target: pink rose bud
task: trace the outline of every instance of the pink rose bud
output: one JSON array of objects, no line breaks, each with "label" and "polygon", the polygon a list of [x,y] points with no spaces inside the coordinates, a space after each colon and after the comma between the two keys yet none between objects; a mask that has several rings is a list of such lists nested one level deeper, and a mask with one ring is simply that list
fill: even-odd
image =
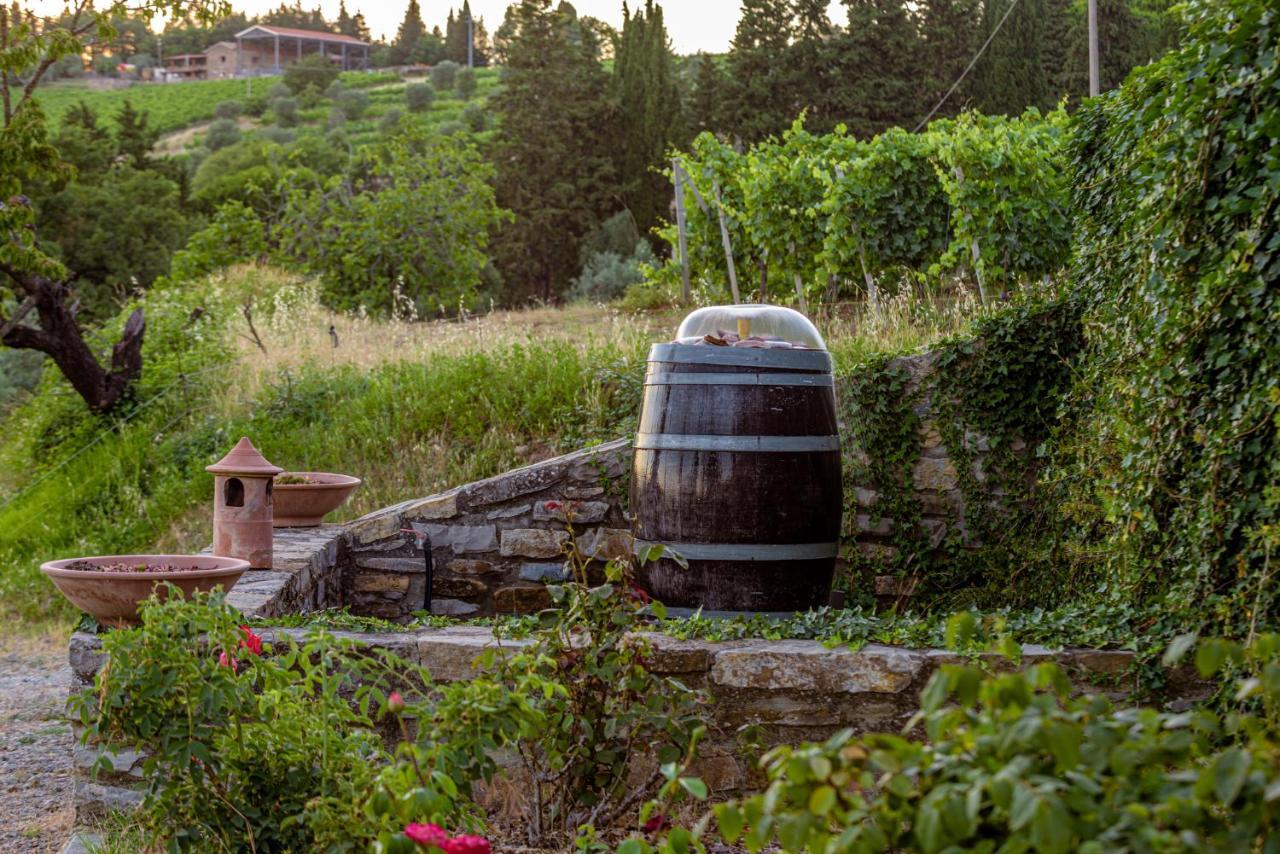
[{"label": "pink rose bud", "polygon": [[399,715],[405,710],[405,702],[402,696],[399,692],[392,692],[387,699],[387,705],[388,709],[392,714]]}]

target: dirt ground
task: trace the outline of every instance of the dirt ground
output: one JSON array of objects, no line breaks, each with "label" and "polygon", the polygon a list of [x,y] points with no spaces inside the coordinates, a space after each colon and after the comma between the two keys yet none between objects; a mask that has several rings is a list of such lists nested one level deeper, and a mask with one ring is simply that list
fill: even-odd
[{"label": "dirt ground", "polygon": [[0,637],[0,852],[58,852],[67,839],[73,822],[72,733],[63,713],[72,676],[66,660],[66,638],[53,633],[32,636]]}]

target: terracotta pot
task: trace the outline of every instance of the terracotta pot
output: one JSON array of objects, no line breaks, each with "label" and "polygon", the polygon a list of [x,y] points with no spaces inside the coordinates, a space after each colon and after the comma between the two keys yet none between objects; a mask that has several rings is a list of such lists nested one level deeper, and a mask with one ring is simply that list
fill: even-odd
[{"label": "terracotta pot", "polygon": [[[123,555],[119,556],[97,556],[46,562],[40,567],[69,601],[104,624],[115,626],[134,624],[139,621],[138,606],[163,582],[170,582],[182,590],[185,597],[196,591],[210,591],[219,586],[228,593],[250,565],[246,560],[205,555]],[[201,567],[193,571],[133,573],[66,569],[66,565],[79,562],[103,565],[120,563],[131,564],[167,564]],[[159,587],[162,597],[165,588]]]},{"label": "terracotta pot", "polygon": [[[321,472],[285,472],[278,477],[273,487],[273,527],[307,527],[320,525],[325,515],[342,505],[361,482],[358,478],[340,474]],[[307,477],[312,482],[296,484],[279,483],[279,478],[292,477]]]}]

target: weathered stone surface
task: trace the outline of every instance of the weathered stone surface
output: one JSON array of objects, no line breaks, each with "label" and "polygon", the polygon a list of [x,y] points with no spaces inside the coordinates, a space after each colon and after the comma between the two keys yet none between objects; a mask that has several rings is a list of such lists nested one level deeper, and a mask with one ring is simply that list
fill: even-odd
[{"label": "weathered stone surface", "polygon": [[560,530],[534,529],[514,529],[502,532],[501,538],[500,554],[505,557],[549,558],[563,555],[565,546],[568,540],[568,532]]},{"label": "weathered stone surface", "polygon": [[619,560],[629,558],[633,552],[634,541],[630,531],[622,529],[596,528],[585,533],[579,537],[579,546],[583,555],[599,560]]},{"label": "weathered stone surface", "polygon": [[604,520],[610,508],[608,502],[598,501],[583,501],[568,499],[553,499],[536,502],[533,506],[533,518],[537,521],[567,521],[579,524],[597,523]]},{"label": "weathered stone surface", "polygon": [[945,491],[955,489],[958,482],[956,470],[951,460],[921,457],[916,463],[912,473],[913,483],[917,489],[924,490]]},{"label": "weathered stone surface", "polygon": [[357,557],[354,562],[357,569],[377,572],[405,574],[425,574],[425,561],[422,557],[380,558]]},{"label": "weathered stone surface", "polygon": [[498,544],[496,527],[492,525],[477,525],[414,523],[413,527],[429,536],[434,548],[450,547],[455,554],[487,552],[495,550]]},{"label": "weathered stone surface", "polygon": [[893,520],[884,515],[872,517],[872,515],[860,513],[855,516],[855,524],[859,531],[881,535],[888,535],[892,530]]},{"label": "weathered stone surface", "polygon": [[543,587],[508,587],[497,590],[494,595],[494,608],[501,613],[532,613],[546,608],[551,605],[550,593]]},{"label": "weathered stone surface", "polygon": [[[100,750],[84,745],[77,740],[73,749],[73,764],[79,773],[90,774],[97,770],[101,780],[116,777],[134,780],[142,778],[141,766],[146,757],[133,750],[123,749],[116,753],[106,750]],[[98,762],[104,757],[110,766],[109,770],[99,770]]]},{"label": "weathered stone surface", "polygon": [[927,515],[940,516],[949,516],[960,512],[963,508],[963,498],[958,489],[941,493],[929,491],[919,492],[917,497],[920,502],[922,511]]},{"label": "weathered stone surface", "polygon": [[520,516],[530,512],[533,508],[533,504],[529,503],[525,503],[499,508],[491,511],[486,514],[487,519],[491,520],[504,519],[508,519]]},{"label": "weathered stone surface", "polygon": [[564,458],[557,458],[519,469],[462,487],[461,492],[468,507],[475,508],[506,502],[547,489],[558,484],[564,479],[566,466]]},{"label": "weathered stone surface", "polygon": [[95,783],[86,779],[81,779],[76,782],[75,793],[75,819],[78,824],[88,824],[102,819],[114,812],[130,813],[139,806],[143,798],[143,792],[139,789]]},{"label": "weathered stone surface", "polygon": [[366,544],[393,537],[400,536],[400,531],[403,526],[403,521],[399,506],[380,510],[348,523],[345,527],[353,542]]},{"label": "weathered stone surface", "polygon": [[483,596],[487,591],[487,586],[482,582],[468,578],[458,578],[443,576],[434,576],[433,581],[433,595],[461,599],[467,599]]},{"label": "weathered stone surface", "polygon": [[858,506],[866,508],[874,507],[879,498],[879,494],[874,490],[861,487],[855,487],[854,492],[855,500]]},{"label": "weathered stone surface", "polygon": [[564,494],[566,498],[573,499],[584,499],[593,498],[604,495],[606,491],[603,486],[580,487],[574,486],[569,486],[564,489]]},{"label": "weathered stone surface", "polygon": [[492,572],[497,569],[492,562],[482,560],[466,559],[450,560],[445,566],[446,571],[456,574],[465,575],[477,575]]},{"label": "weathered stone surface", "polygon": [[87,682],[92,681],[107,658],[102,651],[101,641],[98,635],[85,632],[75,632],[71,638],[69,646],[69,664],[75,676],[82,681]]},{"label": "weathered stone surface", "polygon": [[479,605],[456,599],[439,599],[433,597],[431,610],[431,614],[445,616],[466,616],[474,614],[481,609]]},{"label": "weathered stone surface", "polygon": [[776,690],[815,691],[829,693],[897,693],[907,688],[920,672],[924,662],[924,656],[917,652],[874,644],[864,647],[856,652],[841,648],[828,649],[809,641],[776,641],[733,646],[716,650],[711,669],[712,683],[731,687]]},{"label": "weathered stone surface", "polygon": [[871,559],[886,562],[893,560],[898,554],[898,549],[892,546],[877,543],[867,542],[860,542],[857,544],[859,552]]},{"label": "weathered stone surface", "polygon": [[891,575],[879,575],[874,578],[874,595],[884,597],[895,597],[911,596],[918,581]]},{"label": "weathered stone surface", "polygon": [[655,632],[636,633],[638,638],[642,638],[650,644],[652,652],[649,658],[649,668],[652,672],[666,674],[680,674],[703,673],[711,669],[712,651],[707,642],[680,640]]},{"label": "weathered stone surface", "polygon": [[410,577],[403,574],[364,572],[357,575],[353,582],[353,590],[357,592],[405,592],[409,589]]},{"label": "weathered stone surface", "polygon": [[401,515],[403,519],[432,520],[452,519],[459,514],[458,501],[458,490],[453,490],[449,492],[416,501],[405,507]]},{"label": "weathered stone surface", "polygon": [[564,562],[558,563],[526,563],[522,564],[519,574],[521,580],[533,582],[540,581],[545,581],[554,583],[564,581],[569,575],[569,570]]},{"label": "weathered stone surface", "polygon": [[476,675],[475,660],[489,648],[499,649],[501,654],[511,654],[528,645],[528,641],[503,639],[497,640],[489,629],[451,628],[440,630],[426,630],[417,634],[417,644],[420,663],[428,669],[434,679],[440,681],[457,681],[471,679]]}]

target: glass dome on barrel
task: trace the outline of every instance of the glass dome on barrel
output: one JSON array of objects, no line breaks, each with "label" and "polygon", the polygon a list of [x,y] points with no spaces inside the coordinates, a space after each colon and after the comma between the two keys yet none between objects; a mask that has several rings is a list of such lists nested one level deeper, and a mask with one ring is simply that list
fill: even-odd
[{"label": "glass dome on barrel", "polygon": [[709,335],[722,339],[726,333],[736,336],[740,334],[740,321],[746,321],[748,334],[752,337],[762,339],[766,342],[779,341],[814,350],[826,350],[825,342],[815,326],[806,316],[795,310],[781,306],[756,304],[703,307],[689,314],[680,325],[676,337],[678,344],[697,344]]}]

